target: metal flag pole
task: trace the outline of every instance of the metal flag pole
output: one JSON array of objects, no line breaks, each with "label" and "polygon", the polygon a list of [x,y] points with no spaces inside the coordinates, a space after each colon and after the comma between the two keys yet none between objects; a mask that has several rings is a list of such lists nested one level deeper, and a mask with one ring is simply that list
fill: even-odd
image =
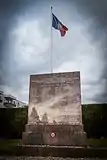
[{"label": "metal flag pole", "polygon": [[53,62],[52,51],[53,45],[53,41],[52,28],[52,22],[53,18],[52,13],[52,9],[53,9],[51,5],[51,35],[50,40],[51,38],[50,51],[50,63],[51,69],[51,73],[53,73]]}]

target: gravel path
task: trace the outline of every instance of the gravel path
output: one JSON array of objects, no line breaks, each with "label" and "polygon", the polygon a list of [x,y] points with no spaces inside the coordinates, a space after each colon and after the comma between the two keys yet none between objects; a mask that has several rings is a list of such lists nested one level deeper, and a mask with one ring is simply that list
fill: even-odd
[{"label": "gravel path", "polygon": [[32,157],[28,156],[30,157],[0,157],[0,160],[107,160],[107,159],[91,158],[68,158],[54,157]]}]

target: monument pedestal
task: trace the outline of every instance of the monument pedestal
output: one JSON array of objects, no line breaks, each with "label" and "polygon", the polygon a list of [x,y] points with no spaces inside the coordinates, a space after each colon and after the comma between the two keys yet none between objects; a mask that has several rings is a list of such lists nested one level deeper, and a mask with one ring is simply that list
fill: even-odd
[{"label": "monument pedestal", "polygon": [[82,124],[76,125],[77,124],[70,125],[66,124],[68,125],[63,124],[61,125],[57,124],[57,125],[46,124],[42,125],[38,124],[27,124],[26,126],[26,130],[23,134],[22,138],[23,142],[23,144],[34,145],[44,145],[61,146],[85,146],[86,144],[86,133],[83,132],[83,126]]},{"label": "monument pedestal", "polygon": [[82,146],[86,145],[86,135],[83,130],[82,120],[81,99],[80,78],[80,72],[76,72],[54,73],[50,74],[30,75],[29,99],[28,118],[28,123],[26,126],[25,132],[23,134],[23,144],[34,145],[40,145],[61,146]]}]

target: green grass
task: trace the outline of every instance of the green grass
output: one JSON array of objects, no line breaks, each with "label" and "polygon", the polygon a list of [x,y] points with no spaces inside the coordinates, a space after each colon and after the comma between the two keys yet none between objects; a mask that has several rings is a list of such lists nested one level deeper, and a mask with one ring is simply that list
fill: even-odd
[{"label": "green grass", "polygon": [[97,147],[107,147],[107,139],[89,139],[88,138],[87,143],[88,146]]},{"label": "green grass", "polygon": [[4,140],[0,140],[0,152],[4,151],[8,151],[6,152],[11,151],[19,144],[21,144],[21,140],[17,139],[13,140],[12,139],[6,140],[8,139],[2,139]]},{"label": "green grass", "polygon": [[[3,150],[7,150],[11,148],[12,146],[12,148],[17,146],[17,145],[22,143],[22,140],[20,139],[2,139],[4,140],[0,140],[0,150],[3,149]],[[88,138],[87,143],[88,146],[97,147],[107,147],[107,139],[89,139]]]},{"label": "green grass", "polygon": [[[14,149],[17,145],[22,143],[21,139],[17,139],[13,140],[12,139],[6,140],[8,139],[2,139],[4,140],[0,140],[0,151],[10,151]],[[107,147],[107,139],[88,139],[87,141],[87,145],[93,147]]]},{"label": "green grass", "polygon": [[[28,150],[27,152],[25,148],[25,150],[22,148],[21,147],[18,151],[17,145],[20,144],[20,145],[22,144],[22,140],[18,139],[12,140],[2,139],[4,140],[0,140],[0,155],[6,155],[4,156],[9,155],[22,155],[26,156],[28,152]],[[85,147],[85,150],[84,150],[80,148],[78,149],[77,147],[76,151],[72,151],[72,157],[74,154],[74,157],[77,156],[79,157],[80,155],[80,157],[89,156],[89,157],[93,155],[94,156],[98,156],[97,152],[98,154],[98,150],[94,151],[95,152],[86,149]],[[87,145],[93,147],[103,147],[107,148],[107,139],[88,139],[87,141]],[[107,153],[104,149],[103,151],[99,152],[99,156],[102,156],[102,154],[105,154],[107,158],[107,154],[105,153]],[[41,155],[42,153],[40,149],[39,152],[36,152],[37,150],[34,151],[37,153],[34,153],[38,155],[39,154]],[[48,155],[48,151],[50,150],[46,150],[46,154]],[[52,154],[54,154],[54,152],[55,152],[56,155],[56,151],[54,151],[52,151]],[[65,153],[66,155],[66,150]],[[44,151],[43,152],[44,154]]]}]

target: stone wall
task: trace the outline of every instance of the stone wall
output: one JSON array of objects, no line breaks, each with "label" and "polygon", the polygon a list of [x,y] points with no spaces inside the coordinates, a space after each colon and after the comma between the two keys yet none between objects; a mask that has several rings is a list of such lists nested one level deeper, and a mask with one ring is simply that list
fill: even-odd
[{"label": "stone wall", "polygon": [[30,78],[29,99],[28,119],[28,123],[26,126],[25,132],[23,134],[23,142],[24,144],[39,145],[69,145],[67,146],[73,145],[78,146],[85,145],[86,143],[86,135],[83,130],[82,120],[81,101],[80,77],[80,72],[70,72],[65,73],[55,73],[51,74],[31,75]]},{"label": "stone wall", "polygon": [[23,143],[25,144],[38,145],[42,144],[43,145],[48,145],[71,146],[71,145],[78,146],[82,146],[86,145],[86,135],[83,131],[83,126],[81,125],[27,125],[26,128],[26,132],[23,133]]},{"label": "stone wall", "polygon": [[30,82],[29,101],[28,119],[28,123],[35,121],[31,116],[32,114],[32,108],[34,111],[34,107],[40,119],[41,120],[44,114],[47,114],[48,119],[49,123],[53,123],[51,122],[55,121],[58,123],[82,123],[81,104],[81,99],[80,80],[80,72],[68,72],[66,73],[57,73],[49,74],[31,75],[30,78]]}]

